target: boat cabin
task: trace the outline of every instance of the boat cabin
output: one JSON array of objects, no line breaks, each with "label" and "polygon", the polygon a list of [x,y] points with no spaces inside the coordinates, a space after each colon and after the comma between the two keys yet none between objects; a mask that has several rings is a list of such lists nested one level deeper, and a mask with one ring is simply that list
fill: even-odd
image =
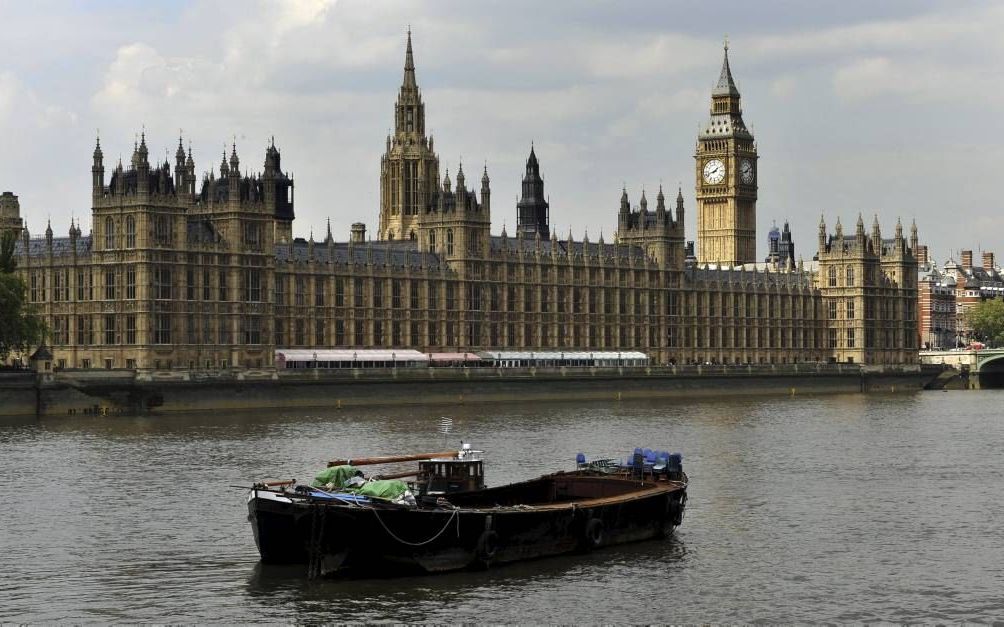
[{"label": "boat cabin", "polygon": [[419,472],[416,483],[421,495],[430,495],[435,496],[484,489],[484,482],[483,461],[479,459],[473,459],[466,457],[461,459],[449,458],[432,459],[420,461],[419,466]]}]

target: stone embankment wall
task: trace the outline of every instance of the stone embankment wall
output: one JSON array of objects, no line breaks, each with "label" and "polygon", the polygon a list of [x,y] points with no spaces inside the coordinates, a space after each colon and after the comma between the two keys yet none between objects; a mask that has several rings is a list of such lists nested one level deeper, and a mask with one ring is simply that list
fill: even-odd
[{"label": "stone embankment wall", "polygon": [[662,368],[565,368],[554,369],[434,368],[382,370],[308,370],[213,373],[166,372],[137,375],[131,371],[62,371],[36,379],[32,374],[6,386],[0,377],[0,415],[60,416],[115,413],[132,414],[280,408],[333,407],[349,408],[363,406],[578,400],[621,400],[647,398],[692,398],[728,395],[792,395],[920,390],[940,373],[940,368],[924,367],[873,369],[841,364],[801,364],[782,366],[686,366]]}]

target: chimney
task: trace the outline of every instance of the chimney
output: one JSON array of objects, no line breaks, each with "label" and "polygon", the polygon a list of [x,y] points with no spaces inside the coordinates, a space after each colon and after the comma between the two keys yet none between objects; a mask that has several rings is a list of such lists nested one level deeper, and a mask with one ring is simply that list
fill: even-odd
[{"label": "chimney", "polygon": [[925,265],[929,263],[929,253],[927,245],[918,245],[916,252],[916,258],[919,265]]},{"label": "chimney", "polygon": [[985,251],[982,254],[982,264],[984,269],[988,272],[993,272],[995,264],[994,253]]},{"label": "chimney", "polygon": [[354,243],[365,243],[366,227],[364,223],[353,223],[351,226],[351,232],[350,241]]},{"label": "chimney", "polygon": [[972,266],[973,256],[972,250],[961,250],[961,264],[963,269],[967,271],[971,270]]}]

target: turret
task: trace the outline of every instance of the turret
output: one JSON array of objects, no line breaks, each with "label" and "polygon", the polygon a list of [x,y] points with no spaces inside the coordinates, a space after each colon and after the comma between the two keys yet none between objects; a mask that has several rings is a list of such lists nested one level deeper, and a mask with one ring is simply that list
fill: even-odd
[{"label": "turret", "polygon": [[865,229],[862,215],[859,213],[856,225],[856,230],[855,234],[858,245],[863,246],[865,242]]},{"label": "turret", "polygon": [[872,245],[876,254],[880,253],[882,246],[881,232],[876,214],[873,219],[871,238],[872,240]]},{"label": "turret", "polygon": [[191,144],[189,144],[187,156],[185,164],[185,179],[187,183],[185,190],[187,194],[194,196],[195,192],[196,177],[195,172],[195,167],[191,149]]},{"label": "turret", "polygon": [[69,230],[70,250],[72,256],[76,258],[76,244],[79,236],[77,227],[76,227],[73,219],[72,218]]},{"label": "turret", "polygon": [[681,231],[681,237],[684,223],[684,200],[682,194],[682,187],[679,187],[676,203],[675,221]]},{"label": "turret", "polygon": [[490,214],[490,182],[487,170],[487,165],[485,165],[481,182],[481,203],[482,209],[486,216]]},{"label": "turret", "polygon": [[179,142],[175,157],[175,188],[179,194],[183,193],[182,190],[186,190],[186,177],[187,173],[186,162],[186,156],[182,137],[179,133]]},{"label": "turret", "polygon": [[522,180],[521,191],[521,196],[517,203],[517,236],[521,233],[528,235],[539,233],[542,238],[548,238],[550,233],[549,220],[549,203],[545,196],[544,189],[544,182],[540,174],[540,168],[533,144],[531,142],[531,150],[526,163],[525,174]]},{"label": "turret", "polygon": [[93,153],[92,176],[92,195],[94,199],[100,198],[103,194],[104,189],[103,180],[104,175],[103,158],[103,154],[100,145],[100,138],[98,137],[96,141],[96,145]]},{"label": "turret", "polygon": [[136,152],[137,190],[140,195],[149,194],[149,171],[148,150],[145,141],[145,131],[141,133],[141,140]]},{"label": "turret", "polygon": [[657,205],[656,210],[657,220],[659,224],[664,224],[666,216],[665,199],[661,183],[660,185],[657,199]]},{"label": "turret", "polygon": [[919,243],[917,226],[915,220],[911,224],[910,247],[912,254],[916,255],[919,248]]},{"label": "turret", "polygon": [[826,227],[824,219],[821,213],[818,229],[818,248],[819,252],[823,252],[825,250],[826,242]]}]

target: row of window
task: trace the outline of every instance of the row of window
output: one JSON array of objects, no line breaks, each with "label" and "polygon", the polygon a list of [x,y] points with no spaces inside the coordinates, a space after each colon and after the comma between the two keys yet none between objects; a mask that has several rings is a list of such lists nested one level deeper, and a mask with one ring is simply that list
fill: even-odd
[{"label": "row of window", "polygon": [[[153,314],[150,341],[154,344],[164,344],[181,343],[211,345],[229,345],[235,342],[247,345],[261,345],[265,331],[261,316],[247,316],[240,318],[240,327],[236,334],[231,332],[231,326],[224,321],[216,321],[210,316],[197,317],[193,315],[186,315],[183,328],[176,328],[171,314]],[[71,334],[70,316],[55,316],[52,320],[52,341],[54,345],[133,345],[147,341],[138,334],[136,315],[117,316],[111,314],[99,316],[75,316],[75,332]]]},{"label": "row of window", "polygon": [[849,349],[861,348],[870,349],[889,349],[902,348],[907,350],[916,348],[915,329],[908,325],[902,329],[865,329],[864,346],[858,346],[857,329],[851,328],[842,330],[834,329],[828,329],[828,337],[827,348],[832,349],[844,348]]},{"label": "row of window", "polygon": [[70,316],[55,316],[52,321],[52,341],[54,345],[96,345],[100,344],[109,345],[133,345],[137,343],[137,326],[136,315],[128,315],[123,317],[114,315],[105,315],[97,317],[85,316],[75,316],[75,331],[71,337]]},{"label": "row of window", "polygon": [[[873,266],[864,266],[864,281],[863,285],[876,285],[880,282],[876,279],[882,274],[880,269]],[[844,283],[842,287],[855,287],[856,283],[856,273],[854,267],[846,267],[844,273]],[[829,266],[827,273],[827,283],[828,287],[838,287],[838,279],[839,271],[837,266]],[[910,274],[903,276],[903,287],[915,287],[914,280]],[[893,280],[897,278],[894,273]]]},{"label": "row of window", "polygon": [[[276,319],[274,341],[277,346],[340,346],[394,347],[409,346],[531,346],[549,348],[571,348],[578,347],[657,348],[661,346],[676,348],[818,349],[822,347],[823,329],[811,329],[727,327],[700,328],[670,326],[661,338],[658,330],[647,325],[606,325],[584,324],[563,325],[533,324],[439,321],[325,320],[283,319]],[[463,338],[456,335],[463,330]]]},{"label": "row of window", "polygon": [[[229,301],[228,271],[217,271],[188,269],[185,273],[185,281],[179,288],[184,290],[184,299],[210,301],[216,296],[218,301]],[[75,286],[70,287],[71,274],[69,269],[54,270],[51,276],[52,290],[51,294],[53,302],[70,301],[74,291],[78,302],[95,300],[94,271],[77,270]],[[107,300],[123,299],[132,300],[137,298],[135,266],[126,266],[123,278],[116,269],[97,270],[96,274],[103,279],[97,293]],[[174,267],[159,264],[151,269],[151,297],[157,300],[171,300],[175,298]],[[265,292],[265,282],[261,269],[244,269],[241,274],[240,302],[262,302]],[[47,302],[49,294],[46,287],[45,273],[39,271],[29,274],[29,301],[34,302]],[[122,289],[117,291],[120,284]]]},{"label": "row of window", "polygon": [[[173,243],[173,231],[169,216],[163,215],[154,215],[152,219],[153,223],[153,242],[157,245],[169,245]],[[136,237],[137,229],[136,218],[130,215],[125,217],[123,230],[124,238],[123,247],[128,248],[135,248],[137,243]],[[111,249],[117,248],[118,239],[114,217],[106,217],[104,221],[104,249]]]},{"label": "row of window", "polygon": [[[482,285],[466,282],[466,310],[480,311],[487,307],[487,311],[581,313],[627,314],[630,304],[636,314],[659,315],[660,310],[674,316],[680,313],[680,295],[674,292],[605,288],[555,287]],[[392,280],[335,277],[332,304],[336,307],[382,307],[438,310],[441,291],[445,294],[446,310],[458,309],[457,282],[445,282],[441,290],[439,281]],[[731,307],[734,317],[764,317],[769,312],[774,317],[816,317],[816,301],[810,296],[800,297],[796,296],[702,293],[683,294],[685,310],[691,315],[716,317],[725,316]],[[328,305],[329,277],[315,276],[311,287],[308,277],[291,277],[277,276],[275,287],[275,305],[320,306]],[[287,290],[290,282],[293,286],[293,298],[287,301]]]}]

